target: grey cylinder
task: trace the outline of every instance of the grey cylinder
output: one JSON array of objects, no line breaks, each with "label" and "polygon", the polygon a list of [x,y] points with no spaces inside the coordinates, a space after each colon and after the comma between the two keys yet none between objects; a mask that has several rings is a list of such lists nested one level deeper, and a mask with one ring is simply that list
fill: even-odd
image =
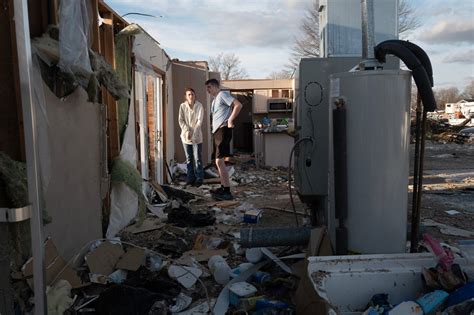
[{"label": "grey cylinder", "polygon": [[298,228],[256,228],[240,229],[240,244],[244,247],[248,248],[255,247],[280,246],[295,246],[308,244],[311,232],[311,228],[305,228],[302,227]]},{"label": "grey cylinder", "polygon": [[410,121],[409,112],[411,89],[411,72],[398,70],[375,70],[371,71],[351,72],[331,75],[331,105],[337,99],[346,102],[347,117],[347,154],[348,214],[346,222],[348,237],[348,250],[358,253],[370,254],[381,253],[401,253],[406,251],[406,238],[409,161],[409,135]]}]

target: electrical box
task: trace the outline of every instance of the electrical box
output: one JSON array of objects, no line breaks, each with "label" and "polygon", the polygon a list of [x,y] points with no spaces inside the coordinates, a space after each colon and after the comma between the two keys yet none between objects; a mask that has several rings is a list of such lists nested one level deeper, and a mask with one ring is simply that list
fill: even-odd
[{"label": "electrical box", "polygon": [[305,58],[301,59],[296,77],[296,108],[294,112],[295,124],[298,136],[296,140],[306,137],[313,137],[314,143],[307,141],[302,142],[295,148],[295,181],[296,189],[301,199],[305,202],[311,202],[319,196],[329,196],[329,182],[330,136],[329,130],[330,126],[329,99],[330,82],[329,75],[336,73],[349,71],[362,60],[358,57],[336,57],[334,58]]}]

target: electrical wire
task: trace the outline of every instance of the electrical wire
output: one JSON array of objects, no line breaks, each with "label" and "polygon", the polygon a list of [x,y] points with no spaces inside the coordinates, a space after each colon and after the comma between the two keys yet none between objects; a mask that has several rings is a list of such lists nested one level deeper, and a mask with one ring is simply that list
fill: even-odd
[{"label": "electrical wire", "polygon": [[[315,107],[319,105],[323,102],[323,87],[319,82],[315,81],[311,81],[307,83],[304,89],[304,99],[307,105],[311,107]],[[320,90],[320,97],[319,101],[313,104],[308,101],[307,96],[307,90],[310,85],[311,85],[314,84],[318,86]]]},{"label": "electrical wire", "polygon": [[295,149],[298,145],[304,141],[310,141],[313,145],[314,147],[314,139],[311,137],[305,137],[296,141],[293,146],[290,152],[289,162],[288,171],[288,187],[289,191],[290,199],[295,217],[296,225],[298,227],[299,227],[298,218],[295,205],[294,202],[292,192],[291,183],[292,157]]}]

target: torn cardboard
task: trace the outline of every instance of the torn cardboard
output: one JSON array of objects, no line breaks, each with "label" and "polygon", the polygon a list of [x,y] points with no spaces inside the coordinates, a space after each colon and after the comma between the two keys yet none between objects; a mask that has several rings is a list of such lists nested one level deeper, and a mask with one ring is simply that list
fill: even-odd
[{"label": "torn cardboard", "polygon": [[[44,244],[45,262],[44,260],[46,279],[46,284],[49,286],[53,285],[56,281],[54,280],[65,280],[69,282],[73,288],[78,288],[89,284],[87,283],[83,283],[76,273],[58,253],[57,249],[52,240],[53,239],[48,238]],[[23,275],[27,280],[30,287],[33,287],[33,258],[31,258],[23,265],[22,269]]]},{"label": "torn cardboard", "polygon": [[140,225],[134,224],[127,227],[124,231],[129,232],[135,234],[151,231],[163,228],[166,224],[162,223],[160,219],[152,218],[146,218]]},{"label": "torn cardboard", "polygon": [[95,250],[89,253],[85,256],[85,260],[88,266],[91,273],[95,274],[99,274],[107,276],[111,274],[115,269],[115,267],[120,258],[124,253],[121,245],[117,244],[113,244],[109,242],[104,242],[95,249]]},{"label": "torn cardboard", "polygon": [[304,315],[323,314],[327,314],[329,307],[326,301],[317,294],[308,274],[308,262],[307,258],[313,256],[331,256],[333,252],[330,239],[328,234],[326,228],[317,228],[311,230],[310,240],[308,246],[306,257],[302,262],[296,263],[293,267],[294,272],[301,277],[295,296],[296,312],[298,314]]},{"label": "torn cardboard", "polygon": [[119,260],[116,266],[117,269],[122,269],[132,271],[136,271],[145,263],[146,255],[145,250],[140,248],[130,248]]}]

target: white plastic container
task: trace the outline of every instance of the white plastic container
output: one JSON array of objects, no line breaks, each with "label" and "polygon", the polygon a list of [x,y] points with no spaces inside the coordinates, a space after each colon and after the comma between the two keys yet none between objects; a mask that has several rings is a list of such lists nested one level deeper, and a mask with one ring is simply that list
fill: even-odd
[{"label": "white plastic container", "polygon": [[231,274],[231,269],[224,258],[222,256],[216,255],[214,256],[213,256],[209,259],[208,264],[209,269],[213,275],[215,280],[218,284],[225,284],[229,282]]},{"label": "white plastic container", "polygon": [[248,250],[247,248],[245,255],[247,260],[251,263],[257,263],[263,259],[263,254],[260,248],[249,248]]},{"label": "white plastic container", "polygon": [[[394,254],[372,255],[342,256],[309,257],[308,274],[316,292],[321,298],[325,299],[338,310],[340,315],[349,315],[362,314],[373,295],[380,293],[386,293],[391,304],[396,305],[405,301],[415,301],[422,289],[421,271],[423,267],[434,267],[436,263],[431,253],[415,254]],[[466,258],[456,258],[455,262],[459,264],[470,278],[474,272],[474,266],[469,264]]]}]

